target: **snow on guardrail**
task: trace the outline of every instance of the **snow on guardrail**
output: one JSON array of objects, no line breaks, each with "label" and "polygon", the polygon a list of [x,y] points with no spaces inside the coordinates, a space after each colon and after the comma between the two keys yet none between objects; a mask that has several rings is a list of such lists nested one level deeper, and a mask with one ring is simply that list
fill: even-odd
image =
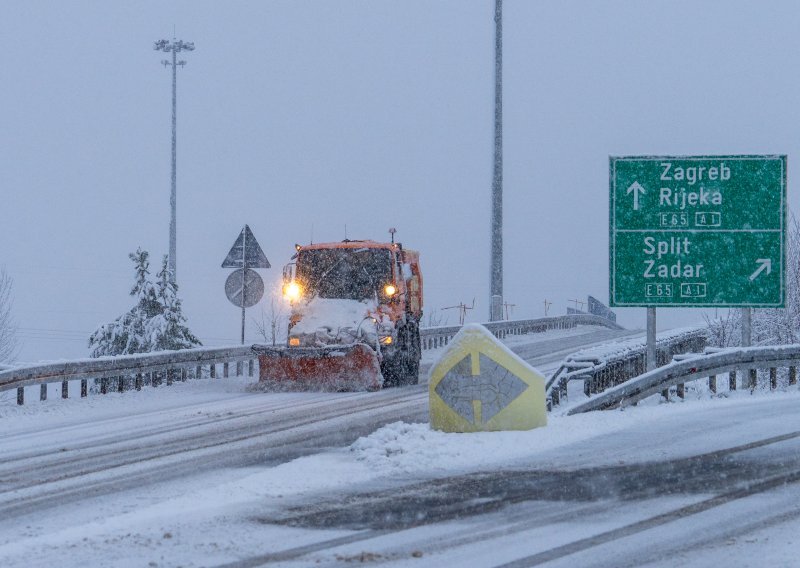
[{"label": "snow on guardrail", "polygon": [[[509,335],[521,335],[531,333],[538,333],[556,329],[566,329],[573,328],[579,325],[589,325],[600,326],[620,330],[624,328],[615,322],[601,316],[586,314],[573,314],[569,315],[549,317],[524,320],[498,321],[481,324],[501,340]],[[441,327],[420,328],[421,341],[423,350],[444,347],[460,330],[462,326],[441,326]]]},{"label": "snow on guardrail", "polygon": [[[548,400],[548,409],[558,405],[567,392],[567,385],[569,381],[580,379],[584,380],[584,394],[590,396],[622,383],[646,372],[646,339],[626,339],[620,341],[585,349],[568,356],[547,382],[546,389]],[[675,355],[690,352],[701,352],[706,346],[706,329],[695,326],[675,329],[663,332],[657,336],[656,349],[656,360],[659,367],[668,364]]]},{"label": "snow on guardrail", "polygon": [[744,387],[752,391],[756,388],[757,370],[769,370],[769,382],[770,390],[777,389],[777,372],[779,368],[788,368],[788,386],[797,385],[797,368],[800,363],[800,344],[778,346],[716,349],[710,349],[693,357],[682,357],[665,366],[643,374],[633,379],[609,389],[588,401],[578,405],[569,410],[568,414],[572,414],[614,408],[634,404],[650,396],[660,393],[673,386],[681,386],[690,381],[708,379],[710,391],[716,392],[716,379],[718,375],[728,374],[729,390],[736,390],[736,373],[746,371]]}]

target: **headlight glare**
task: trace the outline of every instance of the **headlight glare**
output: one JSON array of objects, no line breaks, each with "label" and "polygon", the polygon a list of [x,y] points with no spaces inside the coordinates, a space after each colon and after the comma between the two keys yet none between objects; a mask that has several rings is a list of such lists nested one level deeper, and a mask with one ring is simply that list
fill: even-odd
[{"label": "headlight glare", "polygon": [[293,281],[288,284],[284,286],[283,292],[285,297],[286,298],[291,301],[295,301],[299,299],[302,294],[302,287],[295,281]]}]

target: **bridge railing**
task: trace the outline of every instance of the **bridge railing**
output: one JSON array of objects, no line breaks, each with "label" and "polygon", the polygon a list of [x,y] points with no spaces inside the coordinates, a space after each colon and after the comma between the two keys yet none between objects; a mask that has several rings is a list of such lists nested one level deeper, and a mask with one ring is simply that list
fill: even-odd
[{"label": "bridge railing", "polygon": [[[39,395],[40,400],[47,400],[48,384],[61,383],[61,398],[68,398],[70,394],[70,382],[80,380],[80,397],[89,395],[89,379],[98,379],[100,393],[105,394],[110,391],[121,392],[132,389],[140,390],[144,385],[170,384],[174,381],[184,381],[190,378],[217,377],[217,367],[221,365],[222,376],[227,378],[230,374],[254,376],[257,363],[257,355],[250,345],[232,347],[202,348],[111,357],[91,358],[48,363],[22,367],[0,368],[0,392],[17,389],[17,404],[24,404],[26,387],[40,386]],[[574,327],[578,325],[600,325],[616,329],[623,329],[617,324],[599,316],[585,315],[571,315],[540,319],[494,322],[483,324],[498,337]],[[443,346],[460,330],[460,325],[420,329],[422,349],[430,349]]]},{"label": "bridge railing", "polygon": [[61,382],[61,398],[69,398],[69,382],[80,380],[80,397],[88,396],[88,379],[99,379],[100,392],[104,394],[111,390],[122,392],[131,388],[139,390],[145,385],[170,384],[174,381],[184,381],[188,378],[198,378],[205,376],[216,378],[218,365],[222,365],[222,373],[225,378],[230,374],[230,366],[235,365],[235,374],[253,376],[257,357],[250,346],[204,348],[131,355],[65,361],[8,369],[0,371],[0,392],[17,389],[17,404],[24,405],[25,387],[40,385],[40,400],[47,400],[47,384]]},{"label": "bridge railing", "polygon": [[792,345],[723,349],[709,349],[705,353],[690,357],[680,357],[667,366],[648,372],[636,378],[610,389],[586,402],[570,409],[569,414],[620,407],[634,404],[652,395],[664,392],[675,385],[679,396],[683,396],[683,386],[688,382],[707,379],[709,390],[714,394],[717,390],[717,377],[727,375],[729,390],[735,390],[737,386],[737,373],[743,373],[744,381],[743,388],[756,389],[758,370],[769,371],[769,386],[772,391],[778,387],[778,369],[788,369],[788,382],[790,386],[797,384],[797,368],[800,363],[800,345]]},{"label": "bridge railing", "polygon": [[[584,394],[590,396],[604,391],[642,374],[646,372],[646,343],[641,340],[629,340],[620,343],[616,351],[614,345],[602,347],[607,352],[600,352],[596,349],[583,350],[568,357],[546,383],[547,404],[549,409],[560,404],[561,399],[566,395],[568,382],[575,380],[583,380]],[[656,341],[656,364],[660,367],[669,363],[675,357],[688,352],[700,352],[706,347],[706,331],[700,327],[673,331],[661,335]]]},{"label": "bridge railing", "polygon": [[[521,335],[531,333],[538,333],[556,329],[566,329],[573,328],[579,325],[590,325],[607,327],[613,329],[624,329],[614,322],[604,317],[586,314],[576,314],[533,319],[489,322],[481,324],[497,337],[501,339],[509,335]],[[439,348],[445,346],[460,330],[462,326],[444,326],[438,327],[421,328],[420,333],[423,350]]]}]

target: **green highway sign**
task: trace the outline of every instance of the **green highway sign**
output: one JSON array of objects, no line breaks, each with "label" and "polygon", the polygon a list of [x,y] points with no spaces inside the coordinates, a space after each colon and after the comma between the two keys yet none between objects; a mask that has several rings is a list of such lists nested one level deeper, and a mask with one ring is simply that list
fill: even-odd
[{"label": "green highway sign", "polygon": [[786,156],[681,156],[675,157],[635,156],[631,157],[610,157],[610,306],[747,307],[783,307],[785,300]]}]

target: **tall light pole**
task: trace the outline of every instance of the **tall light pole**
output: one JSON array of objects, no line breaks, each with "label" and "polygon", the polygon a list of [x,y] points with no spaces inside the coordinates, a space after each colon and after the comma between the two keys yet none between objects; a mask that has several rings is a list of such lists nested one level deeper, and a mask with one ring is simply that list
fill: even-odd
[{"label": "tall light pole", "polygon": [[171,208],[170,229],[170,237],[168,267],[171,273],[170,277],[172,282],[176,282],[176,154],[176,110],[177,66],[186,66],[186,61],[176,59],[177,53],[184,50],[192,52],[195,48],[193,42],[186,42],[173,38],[172,42],[164,39],[154,42],[154,50],[172,53],[172,61],[162,60],[162,64],[166,67],[171,65],[172,69],[172,159],[170,204]]},{"label": "tall light pole", "polygon": [[497,321],[503,319],[503,285],[502,198],[503,164],[502,145],[502,0],[495,0],[495,88],[494,139],[494,165],[492,189],[491,257],[491,288],[490,321]]}]

